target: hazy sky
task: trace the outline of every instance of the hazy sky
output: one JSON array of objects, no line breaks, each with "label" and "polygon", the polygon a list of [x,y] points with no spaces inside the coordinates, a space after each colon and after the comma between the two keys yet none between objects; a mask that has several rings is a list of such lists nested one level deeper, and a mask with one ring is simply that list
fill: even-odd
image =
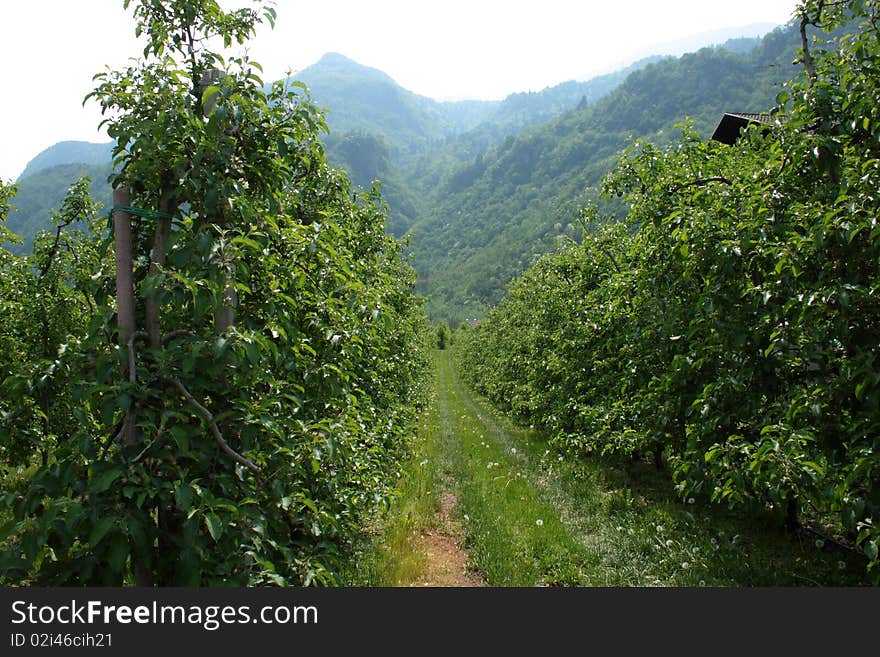
[{"label": "hazy sky", "polygon": [[[327,52],[339,52],[363,64],[381,69],[409,90],[438,99],[498,99],[517,91],[537,91],[560,82],[608,72],[649,54],[678,54],[686,49],[682,40],[694,34],[757,23],[783,24],[791,18],[798,0],[738,0],[734,3],[711,0],[313,0],[309,2],[277,0],[278,21],[274,32],[265,25],[250,46],[250,55],[264,66],[267,81],[307,67]],[[107,141],[97,130],[100,114],[95,104],[82,105],[83,98],[94,86],[91,76],[107,67],[120,68],[141,51],[134,38],[132,19],[119,0],[0,0],[0,54],[3,96],[0,100],[0,179],[16,179],[32,156],[61,140]],[[248,0],[221,0],[225,7],[248,6]]]}]

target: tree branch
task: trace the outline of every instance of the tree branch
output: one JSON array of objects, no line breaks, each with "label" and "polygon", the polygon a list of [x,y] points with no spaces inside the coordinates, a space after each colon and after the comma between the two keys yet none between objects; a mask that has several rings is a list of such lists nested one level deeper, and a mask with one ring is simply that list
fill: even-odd
[{"label": "tree branch", "polygon": [[[149,274],[156,277],[161,273],[165,263],[172,224],[171,219],[162,216],[156,222],[153,246],[150,259]],[[157,290],[154,289],[145,302],[145,327],[149,337],[149,343],[152,348],[159,348],[161,344],[160,323],[161,318]],[[167,192],[164,192],[159,203],[159,212],[168,213],[170,206],[167,196]]]},{"label": "tree branch", "polygon": [[616,272],[619,274],[621,270],[614,256],[610,251],[611,250],[606,249],[604,245],[597,243],[597,245],[602,253],[604,253],[609,259]]},{"label": "tree branch", "polygon": [[806,30],[806,26],[814,23],[805,15],[801,18],[800,25],[800,31],[802,51],[803,54],[802,59],[804,67],[809,79],[809,84],[811,88],[814,84],[817,77],[815,66],[809,47]]},{"label": "tree branch", "polygon": [[208,425],[221,449],[236,461],[249,469],[258,475],[261,473],[261,469],[251,460],[239,454],[229,446],[223,437],[217,425],[214,417],[208,409],[196,400],[183,384],[178,379],[167,379],[196,410],[201,415]]},{"label": "tree branch", "polygon": [[184,329],[178,329],[170,332],[161,337],[161,343],[163,347],[173,340],[179,337],[191,337],[194,335],[191,331]]},{"label": "tree branch", "polygon": [[148,336],[146,332],[142,331],[135,331],[129,338],[127,343],[128,351],[128,357],[129,379],[130,383],[135,384],[136,382],[136,355],[134,347],[134,343],[136,339],[141,338],[146,339]]},{"label": "tree branch", "polygon": [[673,194],[685,188],[696,186],[705,186],[711,183],[720,183],[728,185],[732,185],[732,180],[722,176],[701,178],[678,185],[669,189],[669,193]]},{"label": "tree branch", "polygon": [[42,267],[38,279],[41,281],[47,274],[53,262],[58,250],[61,236],[63,229],[70,225],[73,220],[69,220],[57,226],[56,235],[51,249],[50,250],[46,263]]},{"label": "tree branch", "polygon": [[[142,331],[136,331],[131,334],[126,343],[128,354],[128,376],[130,384],[136,384],[137,379],[136,370],[136,354],[134,346],[135,341],[139,338],[146,339],[148,335]],[[119,430],[114,437],[114,441],[123,442],[130,445],[134,440],[134,415],[130,412],[125,415],[122,421]]]}]

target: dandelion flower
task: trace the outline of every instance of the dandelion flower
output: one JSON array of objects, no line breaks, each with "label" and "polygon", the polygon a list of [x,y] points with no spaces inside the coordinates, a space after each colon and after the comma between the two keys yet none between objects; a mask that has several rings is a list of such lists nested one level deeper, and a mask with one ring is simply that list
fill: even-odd
[{"label": "dandelion flower", "polygon": [[681,566],[683,570],[687,570],[689,567],[689,563],[687,562],[683,562],[681,565]]},{"label": "dandelion flower", "polygon": [[541,526],[543,526],[543,520],[539,518],[539,519],[536,520],[535,524],[540,527]]}]

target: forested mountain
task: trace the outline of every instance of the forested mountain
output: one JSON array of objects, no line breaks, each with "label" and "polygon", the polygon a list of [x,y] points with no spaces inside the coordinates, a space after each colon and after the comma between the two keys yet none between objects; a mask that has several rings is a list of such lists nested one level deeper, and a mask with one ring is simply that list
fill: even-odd
[{"label": "forested mountain", "polygon": [[465,134],[486,146],[526,128],[546,121],[572,108],[591,104],[608,93],[623,81],[629,73],[660,58],[656,57],[646,58],[621,70],[585,81],[568,81],[543,90],[515,93],[500,101],[437,101],[404,89],[385,73],[357,63],[337,53],[329,53],[315,64],[297,73],[292,79],[305,83],[315,101],[327,109],[327,121],[332,134],[339,138],[350,133],[365,133],[381,137],[389,149],[389,155],[397,161],[410,161],[414,158],[421,158],[439,145]]},{"label": "forested mountain", "polygon": [[628,74],[660,58],[645,58],[622,70],[585,81],[570,81],[539,91],[512,94],[502,101],[437,101],[405,90],[383,72],[357,63],[337,53],[331,53],[291,78],[306,84],[313,99],[326,109],[330,133],[325,140],[331,162],[347,170],[356,184],[368,188],[373,180],[381,180],[383,194],[390,207],[389,230],[399,237],[427,213],[425,189],[432,193],[438,180],[452,168],[461,166],[505,138],[551,119],[572,108],[589,106],[621,83]]},{"label": "forested mountain", "polygon": [[11,231],[22,238],[22,243],[9,246],[11,253],[22,254],[30,251],[34,237],[40,229],[50,229],[52,212],[59,208],[70,186],[83,176],[87,176],[91,181],[89,186],[92,197],[107,208],[111,205],[112,190],[107,180],[111,172],[109,145],[91,144],[96,147],[106,147],[108,154],[101,164],[92,164],[75,162],[56,165],[40,169],[29,175],[21,177],[18,182],[19,187],[13,202],[14,209],[10,212],[6,224]]},{"label": "forested mountain", "polygon": [[51,213],[58,209],[70,186],[83,175],[91,179],[90,190],[94,198],[101,203],[109,204],[112,190],[107,182],[110,169],[112,142],[94,143],[79,141],[62,141],[42,151],[29,162],[17,181],[19,186],[6,225],[14,233],[23,238],[23,242],[11,246],[12,252],[21,254],[30,251],[33,238],[39,230],[51,227]]},{"label": "forested mountain", "polygon": [[[346,170],[356,185],[368,190],[375,179],[381,181],[383,197],[390,207],[387,229],[399,237],[412,230],[414,261],[432,318],[455,322],[478,315],[499,299],[508,280],[565,236],[578,236],[576,209],[595,197],[596,185],[631,136],[663,140],[676,123],[689,116],[703,135],[709,134],[723,111],[761,111],[771,109],[779,82],[790,77],[798,40],[794,28],[778,29],[759,40],[739,39],[678,58],[651,56],[617,72],[582,82],[569,81],[537,92],[514,93],[501,101],[441,102],[407,91],[385,73],[332,53],[293,77],[306,84],[315,103],[325,108],[330,133],[324,136],[330,162]],[[26,239],[16,250],[25,251],[38,228],[50,226],[50,210],[58,206],[68,186],[83,174],[90,176],[96,199],[109,207],[109,144],[62,142],[34,158],[18,182],[20,186],[7,226]]]},{"label": "forested mountain", "polygon": [[674,125],[688,118],[703,137],[709,137],[724,111],[771,111],[781,84],[797,72],[792,65],[800,39],[795,26],[788,26],[771,32],[746,54],[708,47],[680,58],[659,61],[630,74],[622,85],[591,107],[576,108],[545,124],[507,139],[486,154],[479,154],[468,164],[452,170],[439,182],[425,219],[413,227],[415,261],[421,277],[421,290],[429,296],[429,314],[456,323],[468,318],[480,316],[486,307],[499,301],[508,281],[561,239],[578,237],[577,209],[597,199],[597,185],[631,138],[648,138],[661,143],[677,131]]},{"label": "forested mountain", "polygon": [[[592,103],[622,81],[629,72],[651,60],[645,60],[623,70],[583,82],[568,82],[540,91],[513,94],[502,101],[438,101],[407,91],[382,71],[362,65],[336,53],[331,53],[291,78],[306,84],[314,101],[325,110],[330,133],[324,139],[331,163],[347,170],[355,184],[369,190],[373,180],[381,180],[383,195],[390,208],[388,231],[401,237],[425,212],[413,188],[415,164],[420,161],[419,171],[446,171],[508,136],[581,104]],[[111,144],[65,141],[48,148],[33,159],[18,180],[20,187],[7,226],[25,239],[15,250],[25,252],[38,228],[50,226],[49,211],[59,205],[68,187],[83,174],[92,178],[92,191],[100,202],[109,204],[110,189],[106,183]]]},{"label": "forested mountain", "polygon": [[29,177],[43,170],[61,165],[74,164],[104,164],[111,159],[112,142],[95,143],[80,141],[62,141],[44,150],[30,161],[20,176],[19,180]]},{"label": "forested mountain", "polygon": [[404,89],[386,74],[376,69],[361,65],[339,54],[329,53],[315,64],[297,73],[293,78],[307,85],[314,101],[327,110],[327,121],[332,133],[340,135],[353,132],[367,133],[379,136],[384,140],[395,158],[403,158],[421,153],[426,148],[450,135],[467,129],[483,120],[491,110],[493,103],[454,103],[444,104]]}]

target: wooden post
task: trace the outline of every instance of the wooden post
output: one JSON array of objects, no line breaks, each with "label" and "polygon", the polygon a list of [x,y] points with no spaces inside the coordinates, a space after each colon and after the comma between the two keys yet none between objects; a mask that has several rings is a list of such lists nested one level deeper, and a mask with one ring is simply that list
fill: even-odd
[{"label": "wooden post", "polygon": [[237,306],[237,293],[228,275],[227,274],[223,298],[223,307],[215,313],[215,331],[218,335],[222,335],[226,329],[235,324],[235,309]]},{"label": "wooden post", "polygon": [[[118,323],[120,343],[127,349],[128,341],[136,330],[134,310],[133,269],[131,217],[127,212],[116,209],[113,213],[116,267],[116,283],[118,314]],[[113,196],[113,206],[130,206],[130,194],[128,188],[114,189]]]},{"label": "wooden post", "polygon": [[[117,318],[119,333],[119,343],[127,354],[121,369],[122,378],[130,376],[129,367],[130,358],[128,353],[130,349],[130,341],[136,330],[134,303],[132,236],[131,217],[129,213],[119,209],[114,209],[113,215],[116,272]],[[128,446],[136,441],[136,420],[133,413],[129,412],[124,419],[122,431],[122,442]],[[130,191],[126,188],[114,189],[113,196],[114,207],[130,205]]]},{"label": "wooden post", "polygon": [[[132,230],[130,213],[120,209],[114,209],[113,217],[116,273],[117,312],[120,345],[126,352],[127,356],[121,372],[123,377],[129,375],[129,361],[134,366],[133,361],[128,353],[131,348],[130,342],[136,331],[134,306],[133,263]],[[138,439],[135,414],[133,410],[124,417],[121,435],[124,445],[133,445]],[[141,559],[135,559],[132,564],[136,586],[153,586],[152,574]],[[131,202],[130,193],[127,188],[120,188],[113,191],[113,206],[129,207]]]}]

